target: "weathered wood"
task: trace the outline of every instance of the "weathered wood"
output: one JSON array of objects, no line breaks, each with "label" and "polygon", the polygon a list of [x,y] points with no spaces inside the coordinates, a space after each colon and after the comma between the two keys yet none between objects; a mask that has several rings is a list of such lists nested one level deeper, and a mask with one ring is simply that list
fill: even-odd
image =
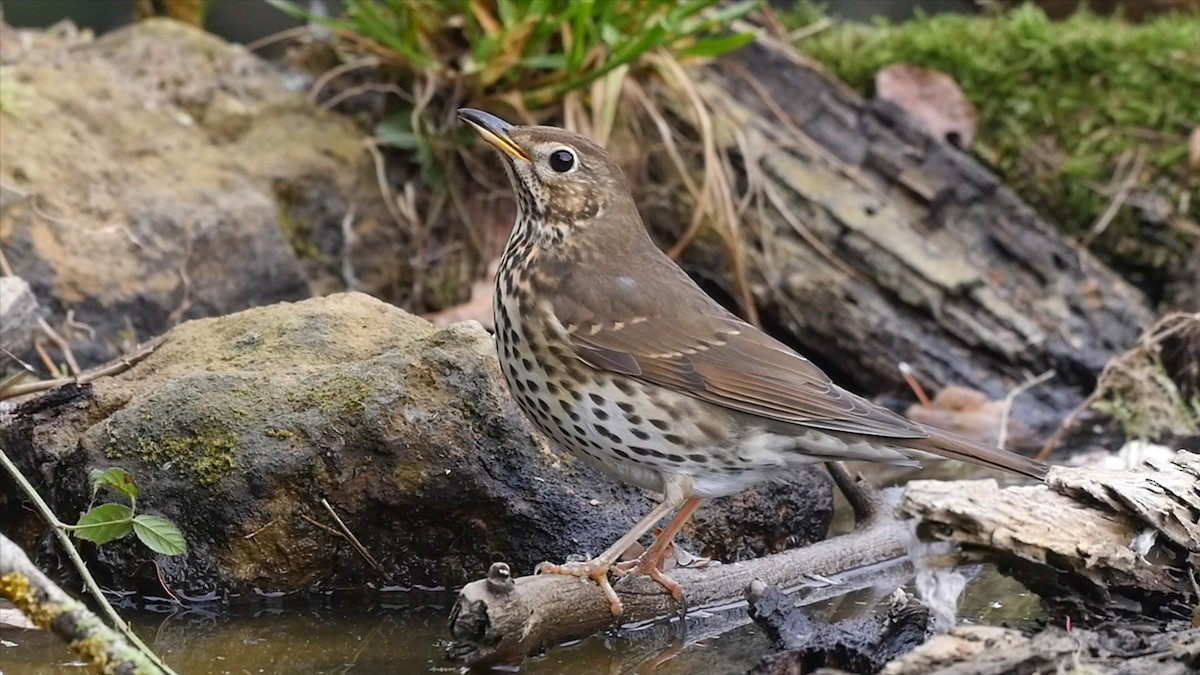
[{"label": "weathered wood", "polygon": [[1105,631],[1075,630],[1069,632],[1055,627],[1029,637],[1012,628],[962,625],[954,628],[949,634],[936,636],[912,652],[891,662],[880,672],[884,675],[965,675],[979,673],[1032,673],[1065,672],[1120,673],[1124,675],[1184,675],[1195,672],[1200,663],[1200,628],[1171,632],[1141,626],[1127,629],[1108,627]]},{"label": "weathered wood", "polygon": [[[1096,376],[1111,357],[1133,344],[1152,316],[1146,299],[1082,248],[1065,239],[978,162],[941,139],[929,137],[891,104],[863,99],[794,54],[759,41],[696,73],[697,87],[714,108],[718,134],[733,166],[744,167],[746,191],[757,200],[739,218],[750,280],[763,322],[848,386],[863,393],[907,392],[896,363],[909,362],[926,385],[970,385],[997,399],[1031,375],[1055,369],[1057,377],[1024,395],[1013,412],[1041,432],[1055,428],[1061,417],[1091,391]],[[727,268],[728,254],[715,237],[697,239],[682,260],[692,271]],[[676,239],[671,199],[646,200],[647,221],[667,243]]]},{"label": "weathered wood", "polygon": [[994,481],[910,482],[899,505],[899,513],[919,519],[918,535],[959,544],[965,552],[994,560],[1044,600],[1078,622],[1090,618],[1132,617],[1142,621],[1190,620],[1198,598],[1188,571],[1194,574],[1200,562],[1200,539],[1196,516],[1200,513],[1200,455],[1181,450],[1170,463],[1162,462],[1127,471],[1053,467],[1045,485],[999,489]]},{"label": "weathered wood", "polygon": [[[594,583],[560,575],[525,576],[510,584],[501,579],[474,581],[462,589],[451,617],[451,631],[455,640],[449,651],[450,656],[473,666],[517,663],[530,654],[547,647],[588,636],[616,625],[603,592]],[[884,507],[876,493],[852,489],[847,492],[863,524],[854,532],[805,547],[753,560],[698,569],[672,569],[669,574],[684,587],[688,609],[720,606],[741,601],[748,585],[755,580],[786,590],[799,588],[817,578],[823,586],[832,580],[843,593],[862,586],[854,580],[868,581],[890,566],[904,563],[908,530],[890,515],[891,507]],[[646,577],[630,576],[613,585],[625,607],[619,623],[634,624],[680,613],[681,608],[660,585]],[[844,486],[847,478],[836,468],[833,476]]]}]

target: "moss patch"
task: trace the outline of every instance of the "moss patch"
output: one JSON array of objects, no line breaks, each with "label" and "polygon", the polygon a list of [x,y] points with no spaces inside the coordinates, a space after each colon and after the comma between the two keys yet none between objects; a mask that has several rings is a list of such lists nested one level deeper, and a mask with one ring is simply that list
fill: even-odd
[{"label": "moss patch", "polygon": [[[799,48],[865,94],[870,90],[877,69],[892,63],[909,63],[945,72],[954,78],[978,109],[977,141],[971,150],[991,165],[1027,201],[1068,233],[1084,238],[1112,202],[1117,184],[1129,174],[1132,193],[1103,233],[1090,244],[1095,253],[1159,300],[1167,269],[1176,266],[1200,242],[1193,228],[1173,225],[1176,219],[1198,220],[1200,200],[1185,197],[1196,190],[1196,179],[1186,166],[1187,138],[1200,115],[1200,13],[1168,15],[1136,25],[1082,11],[1063,21],[1051,21],[1037,6],[1027,5],[1010,11],[982,16],[945,14],[896,25],[838,24],[798,43]],[[792,25],[808,24],[818,16],[811,3],[804,3],[789,20]]]},{"label": "moss patch", "polygon": [[350,375],[338,375],[316,383],[304,391],[288,393],[287,400],[297,411],[315,408],[323,412],[339,409],[345,417],[353,419],[361,418],[366,411],[366,401],[369,391],[367,384],[363,379]]},{"label": "moss patch", "polygon": [[194,476],[199,485],[210,486],[215,484],[238,467],[234,457],[238,447],[238,436],[230,431],[215,428],[188,435],[151,437],[140,437],[128,443],[106,448],[105,455],[110,459],[136,457],[149,464],[156,465],[169,462],[176,473]]}]

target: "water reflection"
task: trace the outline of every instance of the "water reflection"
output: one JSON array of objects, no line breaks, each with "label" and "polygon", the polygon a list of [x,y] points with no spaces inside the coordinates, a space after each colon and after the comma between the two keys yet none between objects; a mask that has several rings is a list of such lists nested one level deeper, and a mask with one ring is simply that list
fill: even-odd
[{"label": "water reflection", "polygon": [[[291,673],[454,673],[458,667],[442,658],[448,637],[446,619],[455,596],[451,593],[408,592],[370,595],[350,594],[313,598],[258,598],[252,607],[228,607],[215,603],[201,604],[167,614],[126,608],[121,613],[132,622],[139,634],[182,674]],[[772,647],[762,631],[750,621],[743,606],[692,614],[681,625],[678,619],[599,636],[551,650],[526,662],[520,672],[541,675],[556,673],[648,673],[678,675],[689,673],[742,673],[755,665]],[[969,583],[960,605],[960,620],[1027,625],[1040,617],[1036,598],[988,567]],[[63,674],[77,675],[85,670],[58,639],[43,632],[1,629],[3,671],[6,675]],[[872,583],[847,594],[835,588],[806,588],[796,593],[813,617],[833,622],[876,610],[896,588],[912,582],[895,570],[880,570]]]}]

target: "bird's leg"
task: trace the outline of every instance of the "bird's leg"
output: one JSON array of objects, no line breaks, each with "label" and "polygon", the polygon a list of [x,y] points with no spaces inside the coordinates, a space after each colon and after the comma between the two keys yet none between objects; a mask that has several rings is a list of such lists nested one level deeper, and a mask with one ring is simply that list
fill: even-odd
[{"label": "bird's leg", "polygon": [[[687,501],[692,491],[691,477],[671,474],[664,478],[664,499],[628,532],[599,556],[586,561],[572,562],[561,564],[543,563],[537,567],[536,573],[560,574],[592,579],[598,584],[610,603],[610,610],[615,617],[622,613],[622,603],[606,577],[608,572],[623,553],[665,516]],[[677,587],[676,583],[668,579],[666,580]],[[675,524],[674,519],[668,529]],[[674,537],[675,527],[670,538]]]},{"label": "bird's leg", "polygon": [[624,574],[635,570],[651,578],[667,589],[677,602],[683,602],[683,587],[664,573],[662,569],[664,560],[678,533],[702,502],[702,498],[688,498],[673,519],[643,554],[627,565],[623,565],[619,573]]}]

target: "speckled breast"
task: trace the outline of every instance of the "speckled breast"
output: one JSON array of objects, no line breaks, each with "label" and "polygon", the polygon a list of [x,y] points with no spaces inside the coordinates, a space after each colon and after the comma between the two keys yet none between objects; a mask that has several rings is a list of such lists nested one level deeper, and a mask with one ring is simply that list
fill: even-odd
[{"label": "speckled breast", "polygon": [[[618,479],[653,491],[662,491],[662,472],[684,473],[699,476],[740,473],[743,468],[732,455],[732,447],[722,453],[717,441],[727,434],[720,420],[693,398],[591,368],[571,352],[564,328],[556,320],[548,303],[531,298],[516,271],[502,267],[498,276],[494,305],[498,356],[511,393],[527,417],[555,444]],[[738,476],[738,483],[749,476]]]}]

